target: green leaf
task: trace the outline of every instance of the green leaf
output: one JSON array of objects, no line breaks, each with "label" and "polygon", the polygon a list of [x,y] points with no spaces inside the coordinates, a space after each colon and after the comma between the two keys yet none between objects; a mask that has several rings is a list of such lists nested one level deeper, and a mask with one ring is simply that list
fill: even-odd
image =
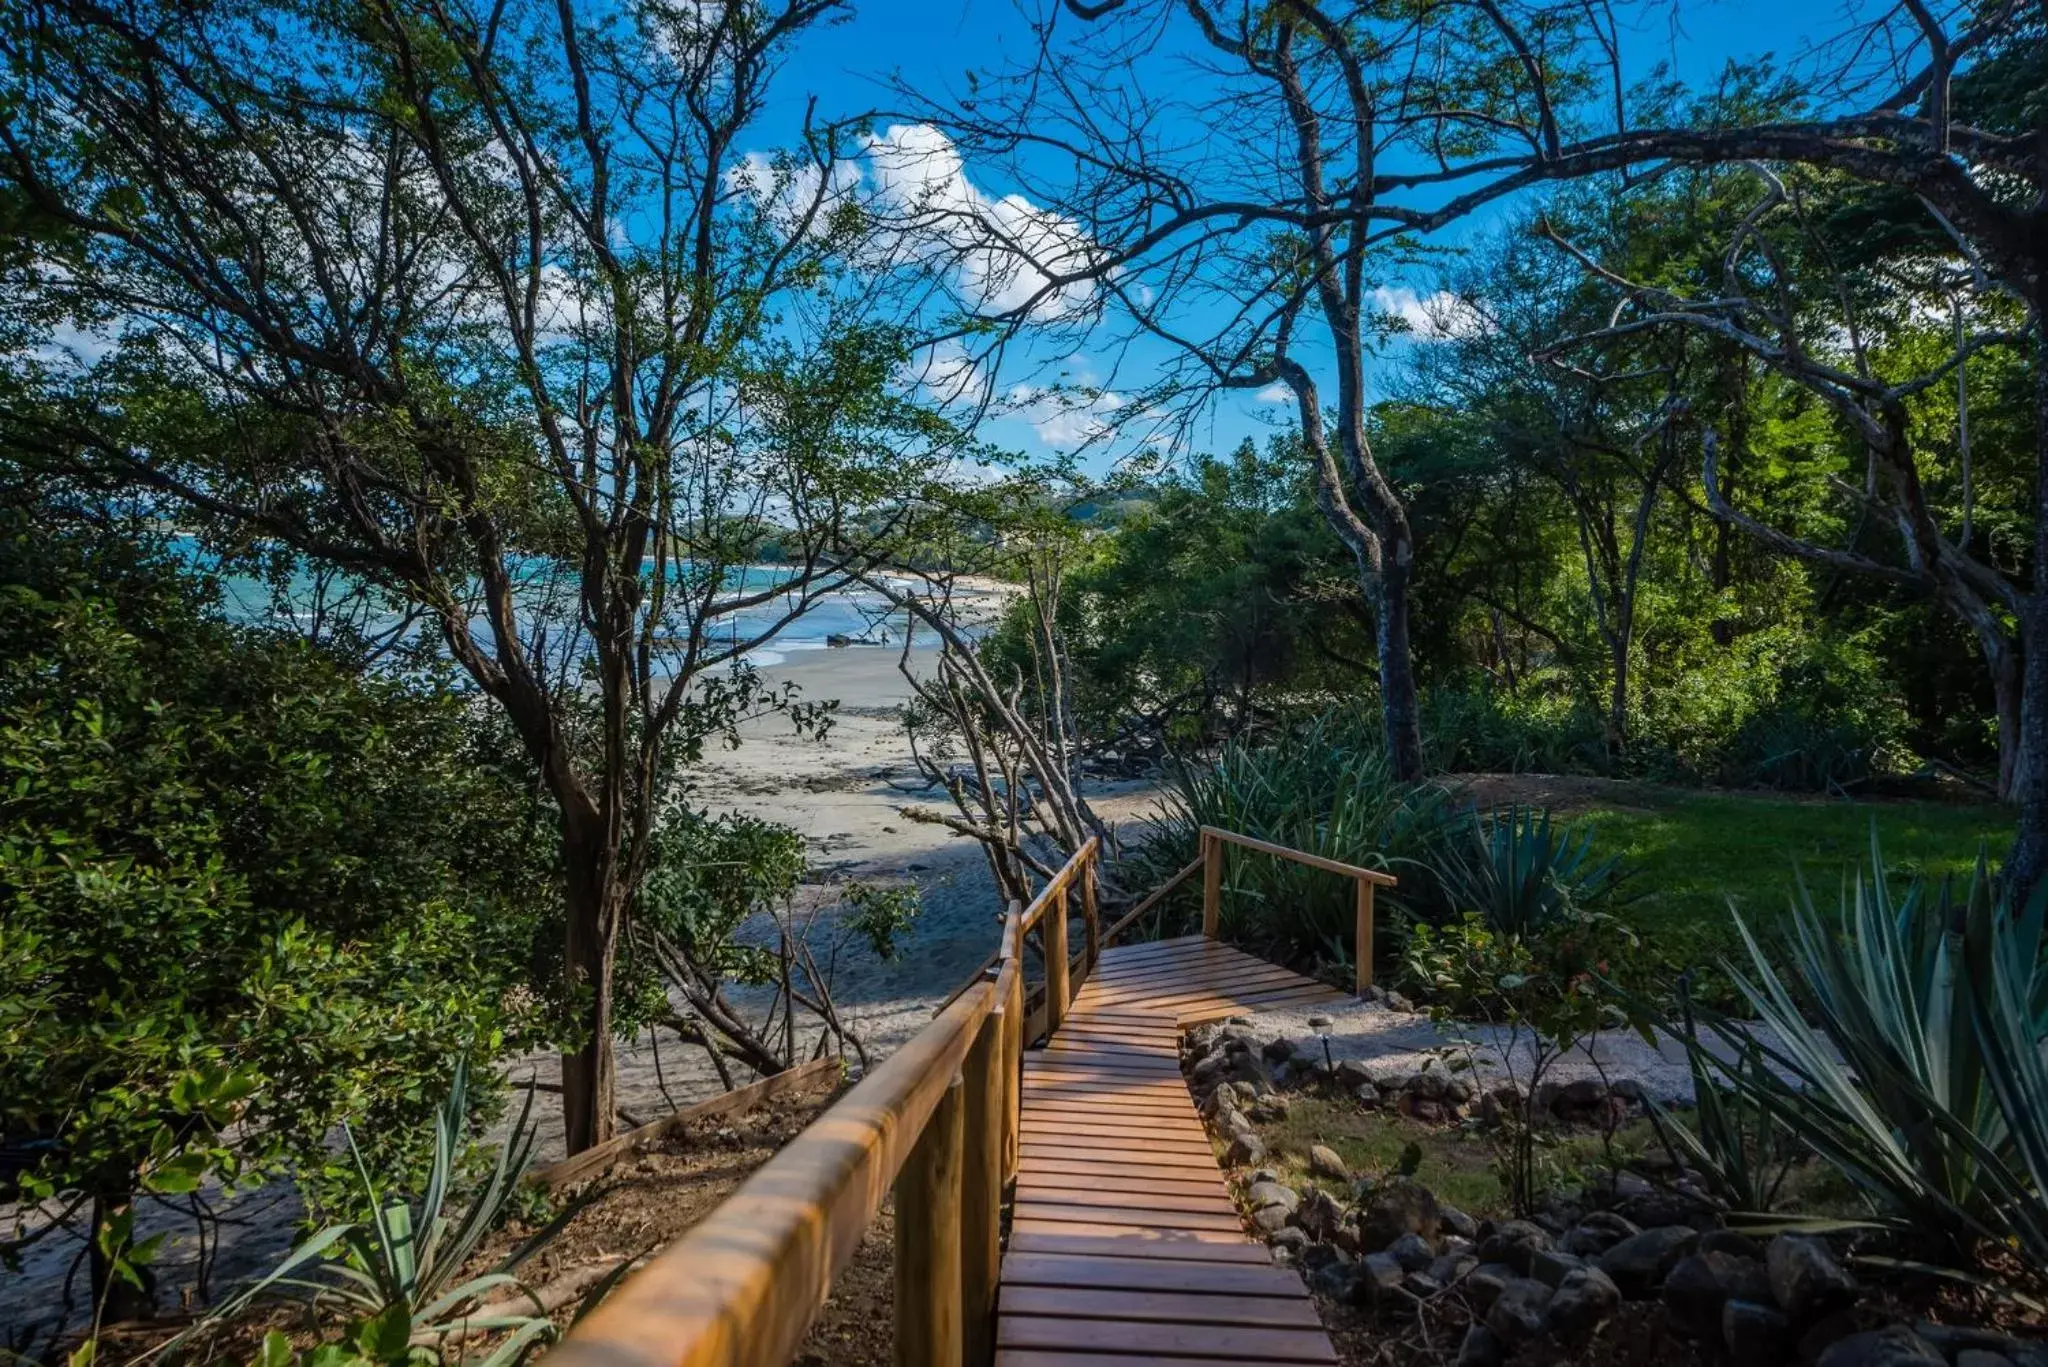
[{"label": "green leaf", "polygon": [[407,1357],[412,1330],[412,1319],[409,1305],[401,1300],[389,1306],[382,1312],[364,1322],[357,1330],[355,1341],[363,1357],[376,1361],[401,1362]]}]

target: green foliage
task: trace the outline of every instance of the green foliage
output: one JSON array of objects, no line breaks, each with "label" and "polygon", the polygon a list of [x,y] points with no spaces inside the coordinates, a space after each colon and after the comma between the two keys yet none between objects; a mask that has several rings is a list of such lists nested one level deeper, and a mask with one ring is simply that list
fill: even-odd
[{"label": "green foliage", "polygon": [[[1965,893],[1916,879],[1900,894],[1892,885],[1873,835],[1870,866],[1845,882],[1838,914],[1822,914],[1802,879],[1797,880],[1783,959],[1768,952],[1738,914],[1735,921],[1747,953],[1735,979],[1770,1036],[1755,1043],[1768,1068],[1722,1069],[1726,1085],[1843,1173],[1865,1193],[1879,1222],[1914,1237],[1915,1255],[1970,1267],[1985,1245],[2013,1249],[2027,1267],[2048,1267],[2048,1027],[2048,973],[2042,956],[2045,896],[2015,908],[1996,900],[1982,857]],[[1724,1052],[1746,1050],[1750,1039],[1736,1023],[1710,1016],[1706,1024]]]},{"label": "green foliage", "polygon": [[[1211,825],[1360,866],[1394,872],[1403,882],[1381,894],[1389,907],[1417,915],[1436,915],[1440,905],[1434,869],[1445,845],[1469,819],[1450,790],[1433,783],[1405,785],[1392,780],[1381,750],[1377,720],[1336,710],[1306,721],[1263,745],[1240,740],[1226,744],[1213,765],[1178,765],[1161,808],[1137,857],[1135,883],[1156,884],[1195,856],[1200,826]],[[1349,879],[1238,849],[1228,853],[1221,916],[1226,937],[1302,959],[1318,957],[1341,968],[1351,962],[1355,891]]]},{"label": "green foliage", "polygon": [[920,908],[919,892],[915,885],[881,885],[855,882],[843,888],[843,896],[850,909],[841,919],[841,927],[862,938],[876,957],[886,962],[893,962],[900,954],[896,939],[912,928]]},{"label": "green foliage", "polygon": [[1449,841],[1439,866],[1439,878],[1450,904],[1462,911],[1477,911],[1496,934],[1527,938],[1565,922],[1587,922],[1616,895],[1620,882],[1619,859],[1594,860],[1592,828],[1576,833],[1568,826],[1553,833],[1551,813],[1515,806],[1470,824],[1468,838]]},{"label": "green foliage", "polygon": [[[365,1363],[394,1367],[446,1359],[449,1334],[504,1335],[478,1362],[479,1367],[505,1367],[556,1335],[546,1308],[514,1271],[552,1238],[580,1206],[572,1206],[483,1273],[463,1277],[481,1242],[508,1217],[535,1143],[531,1094],[489,1170],[459,1210],[451,1205],[470,1112],[467,1065],[459,1062],[435,1118],[431,1163],[416,1204],[374,1176],[353,1128],[344,1123],[344,1142],[359,1182],[359,1204],[370,1212],[364,1220],[327,1225],[303,1240],[271,1271],[244,1288],[172,1343],[173,1347],[219,1330],[267,1298],[290,1294],[304,1300],[323,1327],[323,1343],[297,1354],[281,1332],[266,1335],[258,1367],[331,1367]],[[326,1328],[338,1314],[342,1321],[338,1333]]]},{"label": "green foliage", "polygon": [[[742,814],[708,815],[678,803],[670,805],[652,835],[648,871],[641,893],[639,913],[646,925],[679,946],[693,963],[717,975],[745,983],[767,982],[775,975],[777,960],[770,950],[736,940],[735,933],[751,916],[789,897],[807,868],[802,838],[793,828]],[[650,963],[636,981],[642,994],[653,993],[657,999],[650,1011],[663,1007]],[[631,1013],[621,1012],[623,1029]]]},{"label": "green foliage", "polygon": [[500,738],[460,696],[427,678],[365,679],[294,638],[230,627],[210,612],[210,589],[135,535],[68,522],[48,508],[15,500],[0,514],[0,850],[0,1118],[14,1191],[29,1196],[92,1194],[118,1209],[130,1191],[191,1192],[213,1174],[230,1181],[293,1166],[315,1202],[347,1199],[347,1180],[324,1140],[344,1115],[362,1118],[372,1159],[393,1172],[425,1159],[407,1146],[451,1055],[482,1060],[542,1041],[546,1015],[527,985],[535,927],[553,895],[522,774],[506,767]]}]

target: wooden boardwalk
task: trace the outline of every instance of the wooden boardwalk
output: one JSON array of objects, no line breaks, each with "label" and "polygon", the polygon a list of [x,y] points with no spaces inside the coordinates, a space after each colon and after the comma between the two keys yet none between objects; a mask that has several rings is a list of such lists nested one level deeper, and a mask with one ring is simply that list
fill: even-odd
[{"label": "wooden boardwalk", "polygon": [[1248,1239],[1180,1070],[1177,1037],[1188,1026],[1242,1012],[1342,1000],[1334,990],[1210,940],[1193,937],[1107,949],[1045,1049],[1026,1054],[1023,1066],[1019,1173],[1010,1239],[1002,1264],[997,1327],[997,1367],[1214,1367],[1220,1361],[1329,1364],[1337,1359],[1299,1276],[1272,1264],[1266,1246]]}]

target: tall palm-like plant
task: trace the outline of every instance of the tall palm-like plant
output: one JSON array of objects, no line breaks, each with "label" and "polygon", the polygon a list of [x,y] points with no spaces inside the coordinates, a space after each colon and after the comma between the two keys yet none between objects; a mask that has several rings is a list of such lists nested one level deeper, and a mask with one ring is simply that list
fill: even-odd
[{"label": "tall palm-like plant", "polygon": [[1527,938],[1576,913],[1587,913],[1614,896],[1622,883],[1619,857],[1597,860],[1592,857],[1593,831],[1554,827],[1551,811],[1512,806],[1468,827],[1467,839],[1451,843],[1441,869],[1445,893],[1455,910],[1480,912],[1490,928],[1500,935]]}]

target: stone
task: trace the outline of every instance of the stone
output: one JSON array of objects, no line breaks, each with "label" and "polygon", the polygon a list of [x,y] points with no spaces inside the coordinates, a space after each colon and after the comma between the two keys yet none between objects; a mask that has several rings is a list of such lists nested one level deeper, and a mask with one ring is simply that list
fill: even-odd
[{"label": "stone", "polygon": [[1853,1333],[1832,1343],[1818,1358],[1817,1367],[1909,1367],[1913,1364],[1945,1364],[1945,1360],[1938,1351],[1905,1326],[1894,1325],[1883,1329]]},{"label": "stone", "polygon": [[1337,1061],[1334,1073],[1334,1082],[1348,1090],[1354,1090],[1361,1086],[1372,1085],[1374,1081],[1372,1070],[1360,1060],[1346,1058]]},{"label": "stone", "polygon": [[1317,1295],[1342,1304],[1355,1304],[1363,1299],[1362,1274],[1357,1264],[1347,1261],[1329,1262],[1311,1271],[1306,1279],[1311,1290]]},{"label": "stone", "polygon": [[1274,1249],[1284,1249],[1297,1258],[1313,1243],[1305,1231],[1288,1225],[1268,1235],[1267,1243]]},{"label": "stone", "polygon": [[1454,1367],[1498,1367],[1503,1360],[1503,1345],[1484,1324],[1474,1324],[1469,1327],[1459,1347]]},{"label": "stone", "polygon": [[1337,1247],[1353,1257],[1366,1252],[1359,1238],[1355,1224],[1347,1223],[1339,1226],[1330,1240]]},{"label": "stone", "polygon": [[1426,1270],[1426,1275],[1441,1286],[1449,1286],[1457,1283],[1479,1265],[1477,1258],[1469,1253],[1446,1253],[1434,1259]]},{"label": "stone", "polygon": [[1560,1282],[1550,1303],[1548,1314],[1551,1326],[1560,1335],[1572,1340],[1585,1340],[1618,1309],[1623,1299],[1620,1288],[1603,1272],[1596,1267],[1582,1267],[1573,1270]]},{"label": "stone", "polygon": [[1309,1169],[1312,1175],[1334,1181],[1349,1182],[1352,1177],[1351,1170],[1339,1154],[1327,1145],[1317,1144],[1311,1147],[1309,1155]]},{"label": "stone", "polygon": [[1304,1197],[1292,1216],[1292,1223],[1308,1231],[1312,1238],[1326,1241],[1332,1237],[1343,1222],[1343,1211],[1328,1193],[1316,1189]]},{"label": "stone", "polygon": [[1233,1167],[1251,1166],[1263,1161],[1265,1157],[1264,1143],[1254,1134],[1248,1131],[1242,1131],[1231,1136],[1225,1156],[1226,1164]]},{"label": "stone", "polygon": [[1253,1224],[1264,1234],[1271,1235],[1287,1227],[1292,1213],[1289,1209],[1278,1204],[1271,1204],[1254,1209],[1251,1216]]},{"label": "stone", "polygon": [[1595,1264],[1611,1278],[1628,1298],[1641,1299],[1653,1295],[1671,1268],[1694,1250],[1699,1237],[1698,1232],[1686,1226],[1669,1226],[1649,1229],[1619,1242],[1598,1257]]},{"label": "stone", "polygon": [[1213,1053],[1206,1056],[1196,1063],[1189,1073],[1189,1082],[1197,1088],[1209,1086],[1221,1080],[1230,1065],[1229,1059],[1221,1053]]},{"label": "stone", "polygon": [[1711,1228],[1717,1223],[1709,1206],[1698,1197],[1674,1190],[1653,1190],[1623,1199],[1614,1206],[1615,1210],[1642,1228],[1663,1227],[1682,1225]]},{"label": "stone", "polygon": [[1768,1279],[1757,1262],[1728,1253],[1710,1252],[1689,1254],[1673,1266],[1664,1280],[1661,1294],[1668,1320],[1679,1333],[1689,1337],[1711,1341],[1720,1334],[1723,1308],[1732,1299],[1756,1301],[1771,1294]]},{"label": "stone", "polygon": [[1441,1213],[1435,1198],[1426,1186],[1408,1179],[1396,1179],[1377,1186],[1366,1198],[1359,1216],[1360,1238],[1368,1248],[1385,1248],[1404,1234],[1413,1233],[1433,1243],[1441,1229]]},{"label": "stone", "polygon": [[1721,1339],[1731,1362],[1742,1367],[1768,1367],[1783,1360],[1791,1350],[1793,1342],[1790,1322],[1775,1305],[1740,1299],[1730,1299],[1723,1305],[1720,1328]]},{"label": "stone", "polygon": [[1558,1103],[1570,1108],[1581,1110],[1597,1106],[1607,1099],[1608,1091],[1606,1084],[1597,1078],[1579,1078],[1564,1085],[1557,1099]]},{"label": "stone", "polygon": [[1479,1241],[1476,1252],[1483,1261],[1504,1263],[1514,1269],[1518,1275],[1528,1275],[1535,1251],[1551,1247],[1551,1236],[1539,1226],[1529,1221],[1511,1220],[1500,1223],[1490,1234]]},{"label": "stone", "polygon": [[1332,1244],[1310,1242],[1303,1251],[1300,1262],[1305,1269],[1313,1270],[1334,1263],[1348,1262],[1352,1261]]},{"label": "stone", "polygon": [[1833,1343],[1859,1331],[1861,1323],[1854,1309],[1844,1309],[1822,1317],[1801,1329],[1795,1324],[1795,1330],[1799,1335],[1795,1351],[1800,1363],[1813,1363]]},{"label": "stone", "polygon": [[1436,1281],[1423,1272],[1412,1272],[1403,1279],[1401,1288],[1405,1293],[1419,1300],[1425,1300],[1442,1293],[1445,1288],[1442,1283]]},{"label": "stone", "polygon": [[1914,1332],[1946,1357],[1955,1360],[1966,1350],[1975,1350],[2004,1357],[2010,1360],[2027,1355],[2030,1346],[1993,1329],[1955,1325],[1943,1325],[1917,1319],[1912,1325]]},{"label": "stone", "polygon": [[1402,1089],[1407,1094],[1430,1100],[1440,1100],[1445,1097],[1447,1089],[1447,1076],[1433,1068],[1410,1074],[1403,1082]]},{"label": "stone", "polygon": [[1418,1234],[1408,1233],[1397,1239],[1383,1251],[1394,1257],[1407,1272],[1420,1272],[1426,1270],[1434,1260],[1435,1254],[1429,1243]]},{"label": "stone", "polygon": [[1411,1001],[1399,992],[1390,990],[1385,993],[1383,1000],[1389,1010],[1402,1013],[1412,1013],[1416,1010]]},{"label": "stone", "polygon": [[1553,1116],[1558,1102],[1563,1094],[1563,1085],[1555,1081],[1546,1081],[1536,1085],[1530,1100],[1529,1107],[1533,1116]]},{"label": "stone", "polygon": [[1293,1057],[1297,1050],[1294,1042],[1284,1037],[1280,1037],[1266,1043],[1261,1050],[1262,1056],[1270,1062],[1277,1063],[1285,1061]]},{"label": "stone", "polygon": [[1270,1124],[1286,1117],[1289,1112],[1290,1104],[1287,1097],[1277,1092],[1259,1098],[1253,1102],[1246,1112],[1250,1119],[1261,1124]]},{"label": "stone", "polygon": [[1455,1107],[1461,1107],[1472,1101],[1476,1091],[1467,1078],[1454,1075],[1445,1082],[1444,1101]]},{"label": "stone", "polygon": [[1547,1314],[1554,1292],[1549,1286],[1529,1278],[1517,1278],[1507,1282],[1486,1311],[1485,1325],[1510,1350],[1533,1341],[1542,1335],[1547,1325]]},{"label": "stone", "polygon": [[1376,1299],[1400,1287],[1407,1276],[1407,1272],[1396,1258],[1384,1252],[1367,1254],[1360,1262],[1367,1296]]},{"label": "stone", "polygon": [[1954,1367],[2014,1367],[2013,1361],[2002,1353],[1980,1348],[1967,1348],[1957,1354],[1954,1360]]},{"label": "stone", "polygon": [[1537,1249],[1531,1253],[1528,1275],[1554,1288],[1559,1286],[1569,1273],[1585,1266],[1582,1259],[1555,1249]]},{"label": "stone", "polygon": [[1772,1240],[1766,1251],[1766,1264],[1771,1288],[1780,1308],[1795,1322],[1806,1322],[1853,1303],[1860,1290],[1855,1278],[1844,1268],[1826,1243],[1817,1237],[1786,1234]]},{"label": "stone", "polygon": [[1253,1182],[1246,1192],[1246,1201],[1254,1210],[1274,1206],[1283,1207],[1287,1213],[1291,1213],[1300,1205],[1300,1195],[1291,1188],[1269,1178]]},{"label": "stone", "polygon": [[1363,1110],[1371,1111],[1379,1109],[1383,1102],[1378,1088],[1369,1082],[1358,1086],[1353,1091],[1353,1096]]},{"label": "stone", "polygon": [[1478,1236],[1478,1224],[1472,1217],[1455,1207],[1439,1203],[1438,1211],[1440,1226],[1445,1233],[1469,1240],[1475,1240]]},{"label": "stone", "polygon": [[1464,1280],[1464,1286],[1476,1309],[1483,1313],[1509,1282],[1515,1280],[1516,1275],[1512,1268],[1499,1263],[1481,1263],[1469,1271]]},{"label": "stone", "polygon": [[1716,1229],[1703,1233],[1698,1249],[1701,1253],[1720,1252],[1759,1262],[1765,1258],[1765,1247],[1756,1240],[1738,1231],[1726,1229]]}]

